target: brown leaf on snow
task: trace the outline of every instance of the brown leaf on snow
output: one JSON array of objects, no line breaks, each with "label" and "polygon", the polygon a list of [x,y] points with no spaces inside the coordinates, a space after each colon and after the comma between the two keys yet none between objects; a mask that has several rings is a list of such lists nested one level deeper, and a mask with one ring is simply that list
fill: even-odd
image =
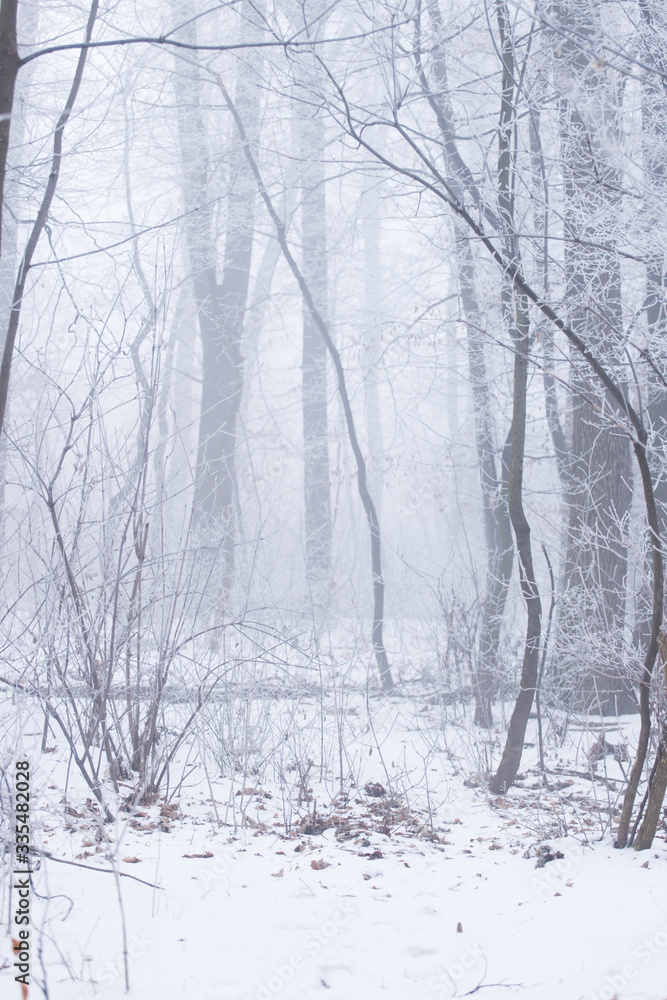
[{"label": "brown leaf on snow", "polygon": [[463,931],[462,925],[460,921],[459,923],[458,921],[456,931],[458,933],[462,933]]},{"label": "brown leaf on snow", "polygon": [[140,863],[140,859],[134,856],[130,856],[122,859],[123,863],[129,863],[133,864],[136,863]]},{"label": "brown leaf on snow", "polygon": [[359,852],[357,856],[363,857],[370,860],[378,860],[383,858],[382,850],[377,849],[372,852],[367,853]]},{"label": "brown leaf on snow", "polygon": [[185,854],[181,857],[189,859],[202,859],[214,857],[213,852],[207,851],[203,853]]},{"label": "brown leaf on snow", "polygon": [[271,877],[278,878],[282,878],[284,875],[284,868],[281,868],[278,872],[274,873],[271,873]]},{"label": "brown leaf on snow", "polygon": [[170,819],[175,819],[181,816],[179,804],[175,803],[170,805],[166,804],[161,807],[160,812],[160,816]]},{"label": "brown leaf on snow", "polygon": [[322,870],[330,866],[330,864],[322,859],[317,860],[316,858],[311,861],[311,868],[315,870]]}]

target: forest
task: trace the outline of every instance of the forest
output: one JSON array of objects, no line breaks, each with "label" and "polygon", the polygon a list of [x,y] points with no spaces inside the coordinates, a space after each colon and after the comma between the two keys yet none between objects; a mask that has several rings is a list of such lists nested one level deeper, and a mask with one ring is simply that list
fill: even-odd
[{"label": "forest", "polygon": [[482,994],[490,1000],[666,1000],[667,987],[667,639],[664,559],[667,542],[667,0],[84,0],[0,0],[0,877],[2,997],[65,1000],[197,996],[199,1000],[426,1000]]}]

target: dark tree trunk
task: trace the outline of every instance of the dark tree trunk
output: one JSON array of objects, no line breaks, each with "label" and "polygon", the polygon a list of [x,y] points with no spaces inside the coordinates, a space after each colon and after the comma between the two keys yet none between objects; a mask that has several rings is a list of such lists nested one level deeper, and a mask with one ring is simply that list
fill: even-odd
[{"label": "dark tree trunk", "polygon": [[[88,49],[81,47],[70,91],[53,133],[53,148],[50,170],[41,203],[27,241],[16,279],[0,368],[0,434],[2,433],[9,396],[10,377],[14,354],[14,348],[19,326],[24,293],[34,254],[49,217],[52,202],[57,188],[62,162],[64,132],[78,95],[87,59]],[[92,0],[85,33],[85,41],[90,42],[98,11],[98,0]],[[6,167],[6,150],[2,170]],[[15,15],[13,21],[15,34]]]},{"label": "dark tree trunk", "polygon": [[[642,14],[641,35],[646,61],[656,69],[656,73],[646,73],[642,82],[642,114],[646,231],[660,232],[664,224],[663,208],[667,194],[667,163],[665,157],[667,142],[667,97],[664,87],[664,80],[667,73],[667,20],[663,6],[652,0],[641,0],[640,9]],[[654,477],[657,512],[663,538],[667,524],[667,387],[662,373],[665,369],[665,339],[667,332],[667,277],[665,273],[663,252],[651,240],[648,247],[646,267],[646,295],[644,306],[648,330],[646,361],[642,373],[646,381],[646,408],[652,433],[650,439],[649,454]],[[635,633],[637,648],[645,648],[650,632],[650,596],[646,587],[642,587],[638,598]]]},{"label": "dark tree trunk", "polygon": [[[662,252],[649,254],[646,270],[646,296],[645,305],[648,328],[648,348],[646,353],[648,382],[647,410],[652,432],[648,451],[653,474],[656,508],[655,517],[663,538],[667,521],[667,388],[660,371],[664,371],[664,344],[667,321],[666,283]],[[667,138],[667,100],[663,86],[667,67],[666,19],[663,6],[651,0],[641,0],[643,55],[660,75],[646,74],[643,84],[642,119],[644,138],[645,187],[647,192],[647,215],[657,229],[660,225],[660,217],[654,206],[663,203],[667,189],[667,166],[663,155]],[[646,811],[634,844],[636,851],[651,848],[659,824],[667,783],[667,725],[663,722],[661,737],[647,795]],[[650,594],[644,593],[638,610],[637,635],[641,645],[650,649],[651,623],[649,616]],[[662,632],[660,650],[663,667],[663,676],[667,682],[667,643]],[[648,731],[649,720],[643,719],[644,729]],[[644,716],[651,709],[643,704]]]},{"label": "dark tree trunk", "polygon": [[514,337],[515,352],[512,439],[509,479],[509,511],[515,535],[520,567],[521,588],[527,610],[527,624],[520,687],[513,712],[500,765],[489,786],[492,793],[499,794],[507,790],[514,780],[520,764],[528,719],[533,702],[537,683],[541,627],[541,601],[534,574],[529,526],[522,502],[529,342],[528,308],[525,299],[518,302],[516,331]]},{"label": "dark tree trunk", "polygon": [[[520,687],[512,715],[501,762],[489,785],[493,793],[503,792],[513,783],[520,765],[527,724],[537,687],[541,629],[541,602],[533,567],[530,527],[523,507],[523,478],[525,443],[530,324],[527,297],[514,293],[509,276],[504,274],[502,278],[502,301],[504,317],[511,333],[514,352],[513,405],[508,493],[508,507],[517,547],[521,588],[527,611],[527,622]],[[520,250],[514,227],[512,190],[512,134],[515,120],[514,93],[515,79],[512,38],[508,10],[504,0],[498,0],[496,5],[502,60],[502,92],[498,134],[498,206],[506,255],[516,267],[520,267]]]},{"label": "dark tree trunk", "polygon": [[2,232],[5,180],[16,80],[20,65],[17,42],[17,16],[18,0],[1,0],[0,7],[0,240]]},{"label": "dark tree trunk", "polygon": [[[574,351],[572,358],[572,442],[571,483],[565,575],[566,589],[561,605],[560,657],[580,675],[582,654],[590,667],[581,679],[581,695],[586,706],[607,713],[636,711],[636,702],[626,675],[622,653],[625,618],[627,562],[627,522],[631,501],[631,460],[629,439],[605,416],[618,409],[614,400],[596,385]],[[600,4],[560,4],[552,7],[562,29],[557,41],[556,77],[561,99],[561,141],[564,173],[566,294],[570,328],[609,369],[624,365],[620,267],[616,253],[600,244],[609,243],[620,211],[621,180],[606,150],[607,135],[617,128],[618,103],[607,74],[598,72],[591,62],[589,47],[581,41],[597,37]]]}]

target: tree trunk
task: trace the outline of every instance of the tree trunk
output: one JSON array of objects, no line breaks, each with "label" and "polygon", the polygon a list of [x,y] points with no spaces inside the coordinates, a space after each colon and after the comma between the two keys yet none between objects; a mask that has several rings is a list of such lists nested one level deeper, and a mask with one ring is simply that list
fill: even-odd
[{"label": "tree trunk", "polygon": [[[667,278],[665,274],[663,253],[654,235],[664,228],[664,206],[667,193],[667,166],[664,153],[667,142],[667,99],[663,85],[667,68],[666,18],[663,5],[651,0],[642,0],[640,30],[647,62],[658,72],[644,74],[642,82],[642,115],[645,206],[645,231],[650,234],[647,250],[645,311],[648,330],[646,358],[649,363],[644,366],[643,374],[646,380],[646,408],[652,432],[649,453],[654,477],[657,511],[663,538],[667,525],[667,386],[659,369],[664,369],[664,347],[667,328]],[[650,631],[650,596],[645,585],[639,593],[636,612],[635,637],[637,648],[645,647]],[[655,358],[660,362],[653,368]]]},{"label": "tree trunk", "polygon": [[527,610],[527,622],[520,687],[513,712],[500,765],[489,785],[490,791],[495,794],[503,793],[513,782],[520,764],[527,724],[535,693],[537,682],[541,627],[541,602],[534,574],[529,525],[524,512],[522,499],[529,341],[528,307],[525,299],[517,302],[517,321],[514,339],[515,352],[512,439],[509,479],[509,511],[515,535],[520,567],[521,588]]},{"label": "tree trunk", "polygon": [[284,223],[278,215],[263,180],[250,146],[246,141],[243,121],[221,80],[219,84],[228,106],[234,117],[239,135],[244,144],[245,154],[258,186],[260,194],[275,227],[276,233],[283,255],[295,278],[305,302],[310,310],[333,364],[350,444],[355,460],[357,471],[357,486],[369,527],[373,594],[373,612],[372,635],[373,648],[383,690],[388,691],[393,688],[393,680],[383,637],[385,587],[382,569],[382,545],[380,528],[374,503],[368,488],[366,464],[360,447],[342,362],[327,326],[319,312],[295,258],[288,245]]},{"label": "tree trunk", "polygon": [[[208,143],[200,102],[200,81],[197,66],[191,66],[179,79],[178,126],[187,216],[186,228],[202,351],[202,387],[194,505],[194,521],[198,547],[207,554],[202,574],[207,593],[207,609],[217,624],[224,616],[233,580],[235,533],[235,460],[237,441],[237,423],[243,384],[243,362],[240,350],[248,289],[253,237],[255,185],[246,160],[242,142],[233,144],[230,160],[224,265],[220,283],[217,278],[216,254],[209,180]],[[258,131],[259,95],[252,58],[249,63],[239,61],[236,85],[236,103],[252,140]],[[242,11],[247,33],[258,36],[256,11],[250,0],[244,0]],[[195,40],[195,21],[191,21],[182,31],[189,41]],[[179,14],[186,14],[181,5],[176,4]]]},{"label": "tree trunk", "polygon": [[661,816],[662,806],[667,788],[667,747],[666,738],[667,734],[663,733],[659,749],[659,755],[650,785],[648,801],[645,814],[633,845],[636,851],[646,850],[651,848]]},{"label": "tree trunk", "polygon": [[[629,440],[603,415],[617,409],[616,404],[591,378],[574,351],[572,358],[572,441],[571,486],[565,571],[566,591],[561,602],[561,660],[581,676],[582,653],[589,668],[581,679],[581,696],[586,706],[607,713],[636,711],[636,702],[625,674],[622,652],[625,617],[627,562],[627,523],[631,501],[631,461]],[[565,199],[566,300],[569,304],[569,327],[609,369],[625,364],[622,325],[620,265],[613,249],[605,249],[620,212],[621,179],[607,152],[608,137],[617,127],[618,103],[607,74],[593,67],[588,46],[580,40],[597,37],[600,4],[575,5],[568,2],[556,6],[563,33],[557,36],[556,80],[562,97],[560,113]]]},{"label": "tree trunk", "polygon": [[[0,190],[0,305],[0,340],[3,350],[10,319],[16,275],[19,262],[19,230],[18,219],[22,216],[21,207],[20,181],[18,171],[14,170],[4,177],[4,185]],[[5,169],[11,164],[14,150],[22,148],[26,129],[25,103],[35,65],[33,61],[24,68],[16,83],[14,94],[13,119],[9,139],[9,149]],[[37,37],[39,18],[39,2],[21,7],[18,29],[19,47],[34,45]],[[0,541],[4,539],[7,444],[5,435],[0,435]],[[5,199],[12,207],[12,212],[8,213],[2,211]],[[0,74],[2,71],[2,60],[0,54]]]},{"label": "tree trunk", "polygon": [[382,227],[380,213],[380,201],[376,186],[371,186],[362,194],[363,242],[364,313],[362,337],[362,365],[364,384],[364,410],[366,430],[369,486],[373,497],[380,522],[382,522],[384,445],[379,385],[379,366],[381,362],[382,340],[382,326],[384,310],[384,290],[381,251]]},{"label": "tree trunk", "polygon": [[507,475],[510,446],[508,438],[501,456],[501,477],[497,476],[492,416],[481,320],[474,283],[474,262],[469,240],[465,239],[461,229],[456,223],[456,243],[462,304],[466,321],[468,362],[475,418],[475,434],[487,555],[486,589],[480,631],[479,664],[473,680],[475,703],[475,724],[490,729],[493,724],[492,705],[497,686],[500,634],[514,560],[514,550],[508,506]]},{"label": "tree trunk", "polygon": [[[34,254],[49,217],[50,210],[57,187],[62,163],[64,132],[77,98],[86,64],[88,48],[81,47],[70,91],[53,133],[53,143],[50,170],[36,218],[31,229],[17,274],[12,298],[12,302],[0,367],[0,434],[2,434],[9,395],[10,378],[14,354],[14,347],[18,331],[24,293]],[[97,16],[99,0],[92,0],[85,32],[85,43],[89,42]],[[2,167],[3,172],[6,166],[6,151]],[[10,135],[7,130],[7,142]]]},{"label": "tree trunk", "polygon": [[[306,573],[312,598],[316,605],[326,606],[331,577],[332,520],[331,514],[328,430],[327,350],[308,305],[303,301],[302,404],[304,462],[304,505]],[[326,194],[326,177],[324,163],[326,136],[323,119],[308,107],[299,120],[301,147],[301,234],[302,252],[301,271],[320,314],[327,323],[328,301]]]},{"label": "tree trunk", "polygon": [[17,18],[18,0],[1,0],[0,7],[0,240],[2,233],[5,180],[16,80],[20,65],[17,41]]},{"label": "tree trunk", "polygon": [[[475,288],[474,261],[470,241],[462,224],[456,219],[454,226],[461,298],[467,331],[468,361],[475,417],[475,431],[487,556],[486,586],[480,634],[479,663],[473,679],[476,724],[489,729],[493,724],[492,705],[497,686],[500,633],[513,566],[514,553],[507,499],[505,463],[510,444],[503,450],[501,476],[497,476],[493,425],[480,311]],[[436,116],[441,134],[449,184],[461,202],[467,195],[478,201],[479,194],[473,178],[458,151],[448,92],[443,20],[437,0],[429,0],[428,10],[436,36],[432,56],[434,86],[430,88],[420,60],[418,66],[422,88]]]},{"label": "tree trunk", "polygon": [[[647,73],[643,81],[642,121],[644,136],[645,187],[648,195],[648,215],[658,232],[662,221],[655,205],[661,205],[667,192],[667,169],[664,159],[664,150],[667,137],[667,101],[662,84],[667,66],[666,21],[662,7],[651,0],[642,0],[640,7],[642,16],[641,31],[646,53],[661,77]],[[667,391],[663,379],[649,362],[648,369],[647,409],[652,431],[649,453],[653,474],[657,522],[663,538],[667,522],[667,451],[665,447],[665,435],[667,431]],[[649,253],[646,270],[646,293],[645,306],[648,329],[647,359],[652,362],[652,354],[661,355],[667,326],[667,306],[663,254],[659,250]],[[667,783],[667,726],[663,726],[655,767],[649,786],[646,811],[634,844],[635,850],[643,850],[651,847],[660,819]],[[641,645],[650,645],[650,620],[648,616],[649,594],[645,593],[639,612],[636,632]],[[662,634],[660,652],[663,665],[663,676],[667,682],[667,652],[665,638]]]},{"label": "tree trunk", "polygon": [[[533,568],[530,529],[523,506],[523,470],[524,464],[530,324],[527,298],[515,293],[508,275],[502,274],[502,299],[504,316],[511,333],[514,350],[513,406],[508,496],[508,506],[518,552],[521,588],[527,611],[527,620],[520,688],[512,715],[501,762],[489,785],[493,793],[503,792],[513,783],[520,764],[528,719],[537,687],[541,629],[541,602]],[[498,205],[506,254],[516,267],[520,266],[520,251],[514,227],[512,190],[512,134],[515,120],[514,95],[515,80],[513,46],[508,10],[504,0],[497,0],[496,6],[503,68],[502,77],[502,93],[498,134]],[[512,313],[513,300],[516,304],[515,319]]]}]

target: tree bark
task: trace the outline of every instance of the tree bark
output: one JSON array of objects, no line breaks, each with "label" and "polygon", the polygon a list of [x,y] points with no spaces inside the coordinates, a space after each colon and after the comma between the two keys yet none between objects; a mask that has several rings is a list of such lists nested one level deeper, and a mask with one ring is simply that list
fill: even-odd
[{"label": "tree bark", "polygon": [[[534,573],[530,529],[523,506],[523,473],[524,463],[530,326],[528,304],[525,295],[515,295],[507,274],[502,275],[502,296],[504,316],[511,332],[514,351],[513,407],[508,497],[508,506],[518,552],[521,588],[527,611],[527,620],[520,688],[512,715],[501,762],[489,785],[490,791],[497,794],[506,790],[514,781],[520,764],[528,719],[537,688],[541,630],[541,601]],[[520,266],[520,253],[514,225],[512,191],[512,135],[515,119],[514,94],[515,78],[513,48],[509,16],[505,0],[497,0],[496,6],[502,62],[502,91],[498,133],[498,206],[506,254],[516,267]],[[515,300],[515,321],[511,310]]]},{"label": "tree bark", "polygon": [[509,511],[515,535],[520,568],[521,590],[527,607],[527,622],[520,687],[513,711],[501,761],[496,773],[488,785],[493,794],[503,793],[513,782],[520,765],[527,723],[534,698],[537,683],[541,626],[541,602],[533,568],[530,529],[524,510],[522,501],[529,343],[529,325],[527,302],[520,299],[517,305],[517,321],[514,342],[515,349],[512,436],[509,481]]},{"label": "tree bark", "polygon": [[[574,353],[572,380],[572,444],[571,481],[565,573],[566,591],[560,603],[560,659],[580,677],[580,694],[585,705],[606,714],[636,711],[636,702],[626,675],[622,653],[625,616],[627,561],[627,522],[632,499],[630,443],[599,413],[616,409],[616,403],[592,381]],[[610,368],[624,364],[620,265],[613,247],[615,222],[620,213],[621,179],[607,151],[608,138],[617,128],[618,106],[607,73],[592,66],[588,45],[582,45],[582,38],[594,41],[599,31],[600,3],[577,5],[567,2],[552,6],[562,32],[557,35],[556,81],[560,91],[560,121],[565,199],[565,244],[566,290],[570,327]],[[581,677],[582,650],[589,667]]]},{"label": "tree bark", "polygon": [[[305,560],[310,592],[316,604],[325,606],[331,579],[332,519],[331,514],[328,431],[327,350],[308,305],[303,301],[302,404],[304,467]],[[325,150],[326,136],[323,119],[309,108],[299,119],[301,147],[301,232],[302,254],[301,270],[320,315],[328,323],[328,291]]]},{"label": "tree bark", "polygon": [[[41,203],[27,241],[25,250],[17,274],[0,368],[0,434],[2,434],[8,400],[10,377],[21,311],[24,292],[34,253],[48,220],[51,206],[57,187],[62,161],[62,152],[64,131],[77,98],[83,76],[88,50],[83,46],[80,51],[71,87],[65,105],[57,122],[53,135],[53,151],[51,161],[51,167]],[[98,10],[99,0],[93,0],[90,8],[85,35],[85,42],[90,41]],[[10,134],[7,130],[7,141]]]},{"label": "tree bark", "polygon": [[[475,434],[487,555],[486,585],[480,633],[479,662],[473,678],[475,705],[474,723],[488,729],[493,725],[492,705],[497,686],[500,633],[512,571],[514,555],[506,485],[508,443],[501,456],[501,476],[497,474],[493,425],[480,311],[475,286],[474,258],[465,226],[456,220],[454,224],[460,291],[467,332],[468,363],[475,416]],[[429,86],[418,49],[417,64],[422,89],[434,112],[441,133],[448,180],[460,201],[471,196],[476,203],[481,203],[481,197],[470,171],[459,154],[448,90],[443,20],[437,0],[429,0],[428,11],[436,37],[432,52],[433,87]]]},{"label": "tree bark", "polygon": [[11,124],[17,75],[20,67],[17,39],[17,18],[18,0],[1,0],[0,7],[0,241],[2,236],[2,228],[6,169],[9,146]]},{"label": "tree bark", "polygon": [[[237,423],[243,385],[243,363],[241,347],[253,241],[255,186],[241,143],[233,144],[230,159],[224,266],[218,282],[208,156],[208,142],[200,102],[200,80],[197,66],[190,66],[180,79],[178,125],[187,217],[186,230],[202,352],[202,386],[194,504],[194,523],[198,546],[206,555],[204,571],[208,608],[217,623],[224,617],[234,576]],[[235,97],[251,138],[258,132],[259,94],[252,59],[238,64]],[[251,0],[244,0],[242,11],[246,30],[259,37],[258,16]],[[192,19],[182,31],[194,43],[195,23]],[[176,4],[179,13],[184,14],[183,6]]]},{"label": "tree bark", "polygon": [[[644,159],[647,214],[656,229],[661,225],[661,219],[656,207],[662,203],[667,192],[667,169],[663,156],[667,132],[667,100],[662,84],[667,66],[666,22],[663,9],[651,0],[640,0],[641,32],[646,57],[662,77],[647,73],[643,81],[642,122],[644,137]],[[649,363],[647,410],[652,431],[649,454],[654,481],[656,525],[663,538],[667,522],[667,499],[665,434],[667,430],[667,390],[662,376]],[[648,359],[655,353],[662,353],[667,320],[665,277],[662,252],[649,250],[646,271],[646,293],[645,306],[648,328]],[[667,727],[664,722],[654,770],[649,786],[646,812],[633,845],[637,851],[651,847],[659,822],[667,784]],[[640,644],[650,646],[652,624],[642,606],[637,631]],[[667,649],[664,635],[661,631],[660,652],[663,665],[663,675],[667,682]],[[642,703],[642,736],[650,727],[649,705]],[[649,604],[648,593],[642,603]],[[620,829],[619,842],[624,831]]]}]

